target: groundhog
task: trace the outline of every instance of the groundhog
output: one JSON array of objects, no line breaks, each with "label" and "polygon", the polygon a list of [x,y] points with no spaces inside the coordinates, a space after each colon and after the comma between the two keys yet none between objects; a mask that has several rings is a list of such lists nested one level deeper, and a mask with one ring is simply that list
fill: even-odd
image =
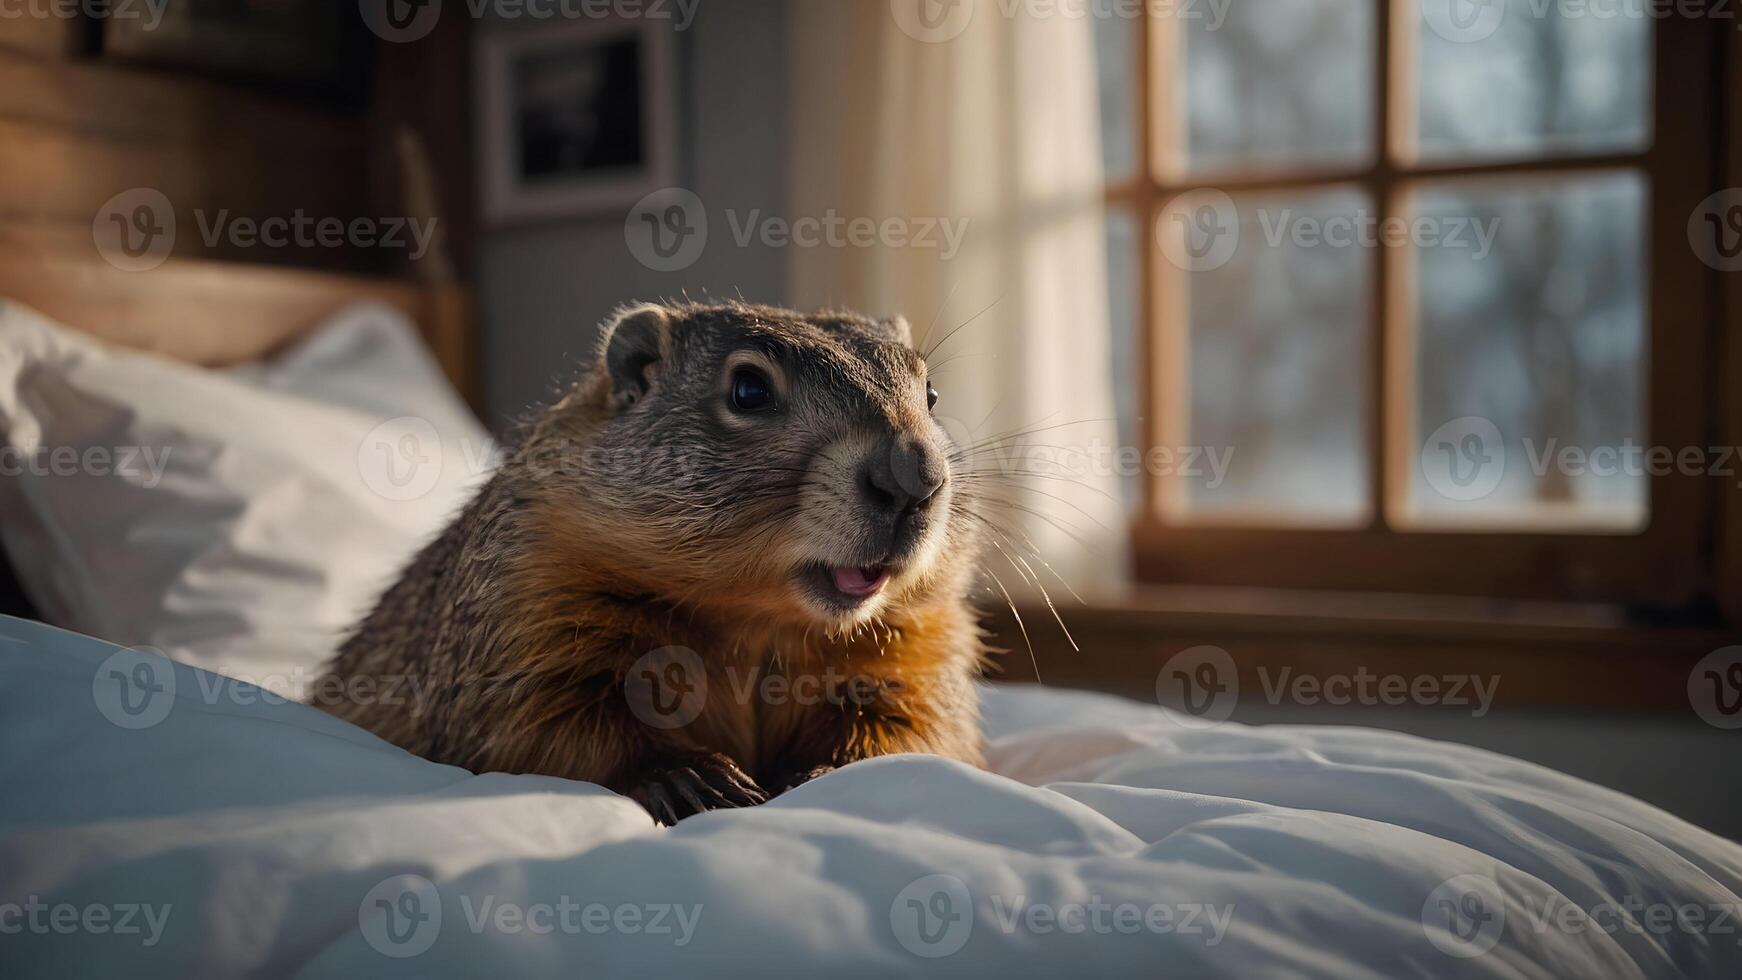
[{"label": "groundhog", "polygon": [[317,690],[353,692],[318,705],[428,759],[477,771],[545,774],[594,782],[631,797],[666,825],[699,811],[754,805],[833,768],[885,753],[932,753],[979,766],[981,757],[975,684],[986,654],[970,595],[979,547],[967,479],[952,479],[952,444],[931,413],[938,396],[905,321],[831,312],[817,315],[736,303],[634,306],[605,323],[595,362],[566,394],[531,421],[478,496],[410,564],[343,644]]}]

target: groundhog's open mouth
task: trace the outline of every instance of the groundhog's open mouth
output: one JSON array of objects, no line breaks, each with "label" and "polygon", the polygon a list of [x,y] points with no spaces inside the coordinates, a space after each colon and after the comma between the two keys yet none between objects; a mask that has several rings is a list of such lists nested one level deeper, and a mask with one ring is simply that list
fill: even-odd
[{"label": "groundhog's open mouth", "polygon": [[860,567],[844,566],[832,566],[818,563],[806,567],[799,577],[807,589],[827,606],[844,612],[854,610],[875,598],[884,589],[895,571],[891,566],[879,564]]}]

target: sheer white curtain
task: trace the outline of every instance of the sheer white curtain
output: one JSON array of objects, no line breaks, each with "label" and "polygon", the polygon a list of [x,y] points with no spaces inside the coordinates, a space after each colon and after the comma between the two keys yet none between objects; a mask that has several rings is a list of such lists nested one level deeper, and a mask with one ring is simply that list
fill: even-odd
[{"label": "sheer white curtain", "polygon": [[[1060,577],[1085,596],[1119,589],[1127,576],[1126,525],[1116,474],[1098,112],[1092,24],[1084,17],[1005,15],[1005,4],[960,0],[952,7],[933,0],[799,0],[791,4],[792,216],[878,222],[877,241],[790,248],[791,287],[801,307],[840,306],[909,318],[922,351],[931,344],[940,415],[961,442],[1032,430],[1026,454],[994,444],[975,460],[1001,486],[987,485],[988,513],[1009,528],[1008,558],[993,549],[987,566],[1015,594],[1024,579],[1037,576],[1057,598]],[[925,4],[948,16],[941,22],[918,19]],[[1044,558],[1051,572],[1030,556],[1018,558],[1027,545]],[[961,236],[953,248],[945,226]]]}]

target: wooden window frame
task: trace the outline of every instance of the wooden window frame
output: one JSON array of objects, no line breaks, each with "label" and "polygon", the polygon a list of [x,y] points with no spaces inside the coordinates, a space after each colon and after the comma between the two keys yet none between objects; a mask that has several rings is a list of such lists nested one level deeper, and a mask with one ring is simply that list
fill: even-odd
[{"label": "wooden window frame", "polygon": [[[1722,352],[1735,362],[1734,343],[1720,349],[1720,276],[1700,262],[1687,241],[1687,218],[1718,183],[1716,130],[1724,118],[1718,95],[1727,22],[1674,16],[1654,21],[1652,138],[1643,152],[1419,165],[1403,159],[1398,138],[1414,108],[1413,44],[1420,21],[1416,0],[1375,0],[1373,96],[1375,159],[1363,166],[1296,173],[1247,173],[1198,179],[1170,177],[1159,167],[1176,122],[1156,112],[1173,82],[1160,76],[1156,53],[1177,45],[1177,24],[1149,14],[1135,37],[1136,177],[1107,187],[1108,210],[1130,213],[1141,227],[1138,356],[1145,445],[1176,445],[1181,413],[1163,406],[1169,371],[1184,371],[1185,316],[1168,279],[1180,274],[1163,259],[1154,227],[1173,197],[1198,189],[1253,192],[1340,185],[1364,188],[1382,219],[1400,213],[1410,189],[1430,181],[1536,178],[1566,172],[1634,171],[1645,177],[1646,331],[1648,357],[1644,407],[1649,444],[1674,447],[1719,445]],[[1742,560],[1711,547],[1721,518],[1733,551],[1742,535],[1742,509],[1731,481],[1679,474],[1648,477],[1648,524],[1639,533],[1564,533],[1399,528],[1388,517],[1409,487],[1414,435],[1409,284],[1404,277],[1414,258],[1407,248],[1381,246],[1374,253],[1367,315],[1369,346],[1365,443],[1369,460],[1370,520],[1356,527],[1245,527],[1163,520],[1164,477],[1149,477],[1132,531],[1136,576],[1144,582],[1439,593],[1626,603],[1684,609],[1716,593],[1719,576],[1732,584]]]}]

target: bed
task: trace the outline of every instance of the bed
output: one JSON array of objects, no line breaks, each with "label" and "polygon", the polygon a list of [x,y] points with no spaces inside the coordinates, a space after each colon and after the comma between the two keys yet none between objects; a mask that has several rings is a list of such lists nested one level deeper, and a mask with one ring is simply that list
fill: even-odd
[{"label": "bed", "polygon": [[[634,803],[595,785],[545,777],[473,773],[424,761],[296,701],[343,624],[488,469],[487,438],[442,379],[466,376],[464,326],[433,329],[426,289],[176,262],[143,278],[35,253],[0,270],[0,430],[15,449],[156,440],[179,447],[149,488],[138,474],[21,474],[0,486],[6,549],[42,621],[0,617],[0,976],[692,976],[1643,977],[1742,977],[1742,848],[1620,793],[1483,751],[1370,730],[1223,725],[1097,694],[987,684],[983,687],[988,770],[914,755],[847,766],[752,810],[707,813],[662,830]],[[408,418],[427,424],[434,457],[454,462],[417,494],[372,469],[370,447],[402,447]]]}]

